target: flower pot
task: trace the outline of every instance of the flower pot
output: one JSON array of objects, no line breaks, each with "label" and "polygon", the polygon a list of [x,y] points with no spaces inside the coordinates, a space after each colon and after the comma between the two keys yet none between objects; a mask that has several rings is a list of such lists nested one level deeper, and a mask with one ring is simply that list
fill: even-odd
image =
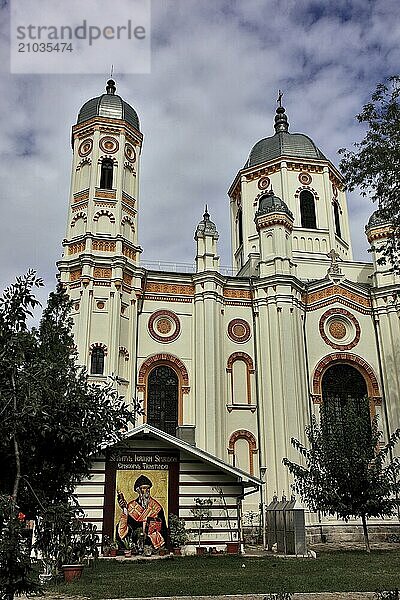
[{"label": "flower pot", "polygon": [[197,547],[196,548],[196,554],[200,556],[205,554],[206,548],[204,547],[199,546]]},{"label": "flower pot", "polygon": [[61,569],[62,569],[64,577],[64,580],[69,583],[74,581],[80,579],[82,574],[83,568],[85,566],[78,564],[74,565],[62,565]]},{"label": "flower pot", "polygon": [[116,548],[110,548],[109,555],[112,557],[116,557],[118,552],[118,549]]},{"label": "flower pot", "polygon": [[239,553],[239,549],[240,547],[239,542],[228,542],[227,545],[227,553],[230,554],[237,554]]},{"label": "flower pot", "polygon": [[132,556],[132,550],[130,549],[125,549],[124,552],[124,556],[127,558],[131,558]]},{"label": "flower pot", "polygon": [[179,547],[175,547],[173,550],[173,554],[178,556],[182,554],[181,552],[181,548]]},{"label": "flower pot", "polygon": [[104,547],[103,550],[103,556],[106,557],[110,556],[110,548],[108,547]]}]

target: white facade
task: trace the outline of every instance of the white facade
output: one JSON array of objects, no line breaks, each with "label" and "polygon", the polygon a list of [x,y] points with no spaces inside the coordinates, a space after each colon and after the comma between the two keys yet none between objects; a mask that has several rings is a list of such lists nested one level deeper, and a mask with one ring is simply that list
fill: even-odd
[{"label": "white facade", "polygon": [[[229,277],[220,273],[217,249],[218,232],[206,212],[195,233],[196,247],[196,274],[149,271],[140,266],[137,225],[139,186],[139,167],[142,139],[136,113],[115,94],[115,87],[109,83],[106,94],[85,104],[72,130],[73,154],[70,201],[64,254],[59,263],[60,277],[74,303],[75,336],[81,363],[86,364],[94,379],[101,381],[113,373],[119,377],[119,390],[129,404],[134,396],[143,399],[145,415],[137,420],[170,432],[178,426],[178,436],[193,436],[197,447],[265,481],[262,501],[268,503],[275,493],[290,495],[290,479],[281,458],[299,459],[289,443],[292,436],[302,439],[311,414],[319,411],[325,374],[333,365],[351,365],[364,379],[372,414],[379,413],[385,435],[400,425],[400,367],[399,280],[376,263],[376,252],[372,251],[373,263],[353,262],[345,191],[340,173],[307,136],[289,133],[285,110],[279,106],[275,120],[275,135],[256,143],[245,166],[238,172],[229,191],[233,266],[238,274]],[[383,242],[389,226],[372,217],[366,232],[372,247]],[[247,507],[257,510],[259,499],[255,494],[247,500]]]}]

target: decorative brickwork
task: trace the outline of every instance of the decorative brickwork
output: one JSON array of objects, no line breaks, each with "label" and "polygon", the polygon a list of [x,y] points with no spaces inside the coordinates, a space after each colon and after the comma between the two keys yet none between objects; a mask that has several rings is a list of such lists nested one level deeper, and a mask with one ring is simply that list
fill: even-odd
[{"label": "decorative brickwork", "polygon": [[138,391],[145,391],[145,382],[150,371],[156,366],[163,364],[170,366],[177,372],[181,381],[181,390],[184,395],[190,392],[189,382],[189,378],[187,370],[183,362],[175,356],[165,353],[161,353],[149,357],[143,362],[140,368],[138,376]]},{"label": "decorative brickwork", "polygon": [[240,439],[244,439],[248,442],[249,450],[249,466],[250,474],[254,474],[254,455],[258,453],[257,447],[256,440],[255,436],[250,432],[244,429],[235,431],[230,437],[228,448],[228,454],[233,455],[235,454],[235,443]]},{"label": "decorative brickwork", "polygon": [[178,295],[193,296],[195,291],[194,286],[188,285],[181,285],[162,283],[148,283],[146,286],[146,293],[170,294],[174,295]]},{"label": "decorative brickwork", "polygon": [[314,371],[312,388],[313,386],[313,399],[314,403],[320,403],[322,400],[322,390],[321,386],[322,382],[322,377],[327,368],[336,363],[342,363],[351,365],[359,371],[366,381],[369,397],[377,404],[381,404],[381,396],[377,379],[371,366],[362,358],[354,354],[343,352],[336,352],[338,353],[331,354],[322,359],[317,365]]},{"label": "decorative brickwork", "polygon": [[249,324],[243,319],[233,319],[228,325],[227,333],[231,340],[237,343],[243,343],[249,340],[251,334],[251,330]]},{"label": "decorative brickwork", "polygon": [[321,317],[319,323],[319,328],[320,334],[325,343],[336,349],[345,350],[349,350],[356,346],[360,340],[361,330],[358,320],[350,312],[345,309],[337,307],[326,311]]},{"label": "decorative brickwork", "polygon": [[154,312],[149,319],[148,326],[148,330],[152,338],[162,343],[169,343],[177,339],[180,333],[181,327],[179,319],[175,313],[168,310],[163,309]]}]

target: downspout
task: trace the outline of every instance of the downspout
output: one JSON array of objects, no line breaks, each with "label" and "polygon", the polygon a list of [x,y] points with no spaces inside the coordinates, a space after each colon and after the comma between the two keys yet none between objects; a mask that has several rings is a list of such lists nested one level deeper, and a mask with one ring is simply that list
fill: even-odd
[{"label": "downspout", "polygon": [[[264,479],[266,468],[263,462],[263,456],[261,434],[261,429],[260,425],[261,421],[260,414],[260,405],[259,382],[258,359],[257,328],[257,322],[256,318],[258,314],[258,309],[256,312],[254,303],[255,297],[255,290],[253,282],[253,277],[250,277],[249,280],[252,296],[251,300],[253,329],[254,351],[255,386],[256,398],[256,410],[259,454],[259,474],[260,478],[264,483]],[[262,530],[263,548],[266,549],[267,545],[265,515],[265,509],[264,486],[261,484],[260,491],[261,523]]]},{"label": "downspout", "polygon": [[138,352],[139,330],[139,318],[142,313],[146,288],[148,272],[145,268],[144,278],[142,280],[143,283],[142,288],[142,296],[138,299],[137,308],[136,332],[135,339],[135,357],[133,379],[134,387],[135,385],[133,396],[135,406],[134,423],[134,427],[136,426],[136,422],[137,416],[136,417],[137,397],[137,376]]},{"label": "downspout", "polygon": [[[377,323],[375,319],[374,307],[373,302],[372,289],[370,286],[369,290],[369,294],[371,306],[373,326],[377,351],[379,373],[381,381],[382,401],[383,406],[384,410],[387,440],[389,441],[391,436],[389,426],[389,418],[387,405],[384,379],[380,341]],[[397,516],[400,522],[400,510],[398,494],[396,491]],[[392,449],[390,446],[389,451],[390,462],[393,463],[394,458]]]},{"label": "downspout", "polygon": [[[303,339],[306,369],[307,388],[308,394],[308,401],[309,419],[311,430],[312,440],[312,444],[314,434],[313,429],[312,412],[312,408],[310,376],[309,359],[307,337],[306,331],[307,309],[307,299],[304,307],[303,330]],[[320,531],[320,539],[322,543],[324,541],[321,520],[321,514],[319,509],[317,512]]]}]

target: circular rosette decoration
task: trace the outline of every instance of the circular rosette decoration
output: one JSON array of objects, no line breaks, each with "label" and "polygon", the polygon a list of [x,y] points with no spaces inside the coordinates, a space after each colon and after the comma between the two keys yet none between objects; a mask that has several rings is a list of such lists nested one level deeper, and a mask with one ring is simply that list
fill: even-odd
[{"label": "circular rosette decoration", "polygon": [[310,185],[312,181],[312,178],[310,174],[305,172],[303,172],[299,174],[298,178],[299,180],[302,185]]},{"label": "circular rosette decoration", "polygon": [[336,349],[349,350],[359,343],[361,331],[360,326],[356,318],[346,309],[338,308],[327,310],[321,317],[319,323],[319,328],[321,336],[325,343]]},{"label": "circular rosette decoration", "polygon": [[267,177],[262,177],[258,182],[258,188],[261,190],[265,190],[269,188],[270,186],[270,179]]},{"label": "circular rosette decoration", "polygon": [[251,332],[249,324],[243,319],[235,319],[230,321],[228,325],[228,335],[230,339],[236,343],[242,343],[246,342],[250,338]]},{"label": "circular rosette decoration", "polygon": [[102,138],[101,137],[99,144],[101,150],[107,154],[111,154],[117,152],[119,148],[119,142],[114,138],[110,136],[106,136]]},{"label": "circular rosette decoration", "polygon": [[93,147],[93,143],[92,139],[89,138],[84,140],[79,144],[78,151],[79,156],[84,157],[88,156],[91,152]]},{"label": "circular rosette decoration", "polygon": [[125,144],[124,155],[125,153],[125,158],[130,162],[135,162],[136,158],[136,152],[133,146],[133,145],[128,142]]},{"label": "circular rosette decoration", "polygon": [[174,341],[179,336],[181,328],[179,318],[174,312],[166,310],[157,310],[149,317],[148,329],[152,338],[160,342],[167,343]]}]

